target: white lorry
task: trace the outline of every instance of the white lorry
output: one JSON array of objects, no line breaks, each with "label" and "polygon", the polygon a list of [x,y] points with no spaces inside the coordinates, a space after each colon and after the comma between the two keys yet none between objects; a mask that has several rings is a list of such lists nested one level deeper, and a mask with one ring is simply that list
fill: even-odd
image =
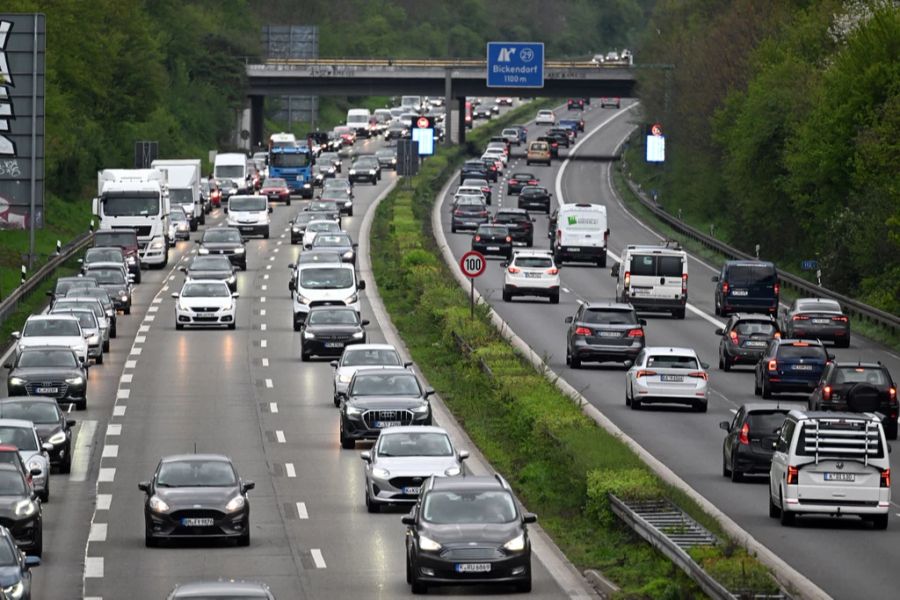
[{"label": "white lorry", "polygon": [[202,163],[200,159],[158,159],[151,162],[151,167],[166,172],[167,178],[170,206],[174,209],[181,206],[190,221],[190,231],[196,231],[199,224],[205,224],[205,213],[203,209],[200,186]]},{"label": "white lorry", "polygon": [[249,167],[247,155],[240,153],[222,153],[216,155],[214,163],[214,177],[220,180],[229,179],[237,185],[239,191],[248,189],[248,183]]},{"label": "white lorry", "polygon": [[168,194],[166,173],[157,169],[106,169],[98,172],[98,196],[93,199],[93,212],[99,219],[99,229],[133,229],[137,234],[141,264],[163,268],[168,263],[168,217],[170,208]]}]

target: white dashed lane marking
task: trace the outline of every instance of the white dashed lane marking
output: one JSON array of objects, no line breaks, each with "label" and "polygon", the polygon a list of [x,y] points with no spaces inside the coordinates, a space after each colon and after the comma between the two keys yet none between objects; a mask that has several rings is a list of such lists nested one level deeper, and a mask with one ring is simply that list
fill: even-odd
[{"label": "white dashed lane marking", "polygon": [[275,434],[276,436],[276,440],[280,443],[286,443],[286,439],[285,436],[284,431],[280,430],[276,430]]},{"label": "white dashed lane marking", "polygon": [[293,463],[287,463],[286,462],[285,467],[286,474],[288,478],[294,478],[296,477],[296,473],[295,468]]},{"label": "white dashed lane marking", "polygon": [[105,542],[107,537],[107,523],[92,523],[91,526],[88,541],[91,542]]},{"label": "white dashed lane marking", "polygon": [[266,348],[267,346],[267,340],[263,339],[260,343],[261,344],[261,348]]},{"label": "white dashed lane marking", "polygon": [[270,402],[269,405],[269,409],[271,413],[276,414],[280,411],[278,411],[278,406],[276,402]]},{"label": "white dashed lane marking", "polygon": [[297,502],[296,505],[299,519],[308,519],[309,517],[307,509],[305,502]]},{"label": "white dashed lane marking", "polygon": [[96,498],[96,510],[109,510],[110,506],[111,506],[112,496],[111,494],[98,494]]},{"label": "white dashed lane marking", "polygon": [[119,417],[121,417],[125,415],[126,409],[127,407],[123,405],[118,405],[113,407],[113,415]]},{"label": "white dashed lane marking", "polygon": [[261,360],[263,368],[264,367],[268,367],[269,365],[269,359],[267,358],[262,358]]},{"label": "white dashed lane marking", "polygon": [[117,436],[121,435],[122,428],[122,424],[111,424],[113,423],[107,425],[106,436]]},{"label": "white dashed lane marking", "polygon": [[316,567],[316,568],[321,569],[326,568],[326,564],[324,558],[320,549],[311,549],[311,554]]},{"label": "white dashed lane marking", "polygon": [[272,379],[267,379],[269,378],[265,379],[265,384],[266,388],[270,389],[274,388]]},{"label": "white dashed lane marking", "polygon": [[100,468],[98,476],[98,483],[110,482],[114,482],[116,473],[116,468]]},{"label": "white dashed lane marking", "polygon": [[102,452],[101,458],[117,458],[118,454],[118,445],[105,445]]},{"label": "white dashed lane marking", "polygon": [[104,561],[103,557],[85,557],[84,574],[84,578],[104,578]]}]

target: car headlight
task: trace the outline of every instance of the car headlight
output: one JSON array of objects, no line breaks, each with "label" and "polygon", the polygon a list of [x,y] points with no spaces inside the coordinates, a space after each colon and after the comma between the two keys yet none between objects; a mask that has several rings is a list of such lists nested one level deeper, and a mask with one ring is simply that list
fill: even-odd
[{"label": "car headlight", "polygon": [[353,304],[357,302],[358,302],[358,295],[359,294],[355,293],[353,294],[347,298],[346,303],[349,304]]},{"label": "car headlight", "polygon": [[48,474],[43,461],[36,457],[32,457],[34,458],[30,459],[26,466],[27,466],[29,470],[39,470],[43,471],[42,475],[46,475]]},{"label": "car headlight", "polygon": [[349,207],[352,206],[352,200],[346,200],[344,204],[345,207]]},{"label": "car headlight", "polygon": [[354,254],[352,250],[349,250],[342,255],[344,259],[349,259],[353,258]]},{"label": "car headlight", "polygon": [[427,403],[423,403],[423,404],[411,408],[411,411],[418,414],[422,414],[427,413],[429,409],[429,405]]},{"label": "car headlight", "polygon": [[149,503],[149,507],[151,511],[160,513],[169,511],[170,507],[165,501],[155,495],[150,498]]},{"label": "car headlight", "polygon": [[246,250],[242,247],[237,247],[239,248],[235,248],[234,253],[237,254],[243,254],[245,251]]},{"label": "car headlight", "polygon": [[23,517],[27,517],[35,514],[37,509],[36,505],[31,499],[25,499],[21,500],[15,504],[14,512],[16,516]]},{"label": "car headlight", "polygon": [[225,506],[225,513],[232,513],[237,511],[241,509],[245,506],[246,502],[245,498],[241,495],[237,495],[228,502]]},{"label": "car headlight", "polygon": [[154,250],[158,250],[163,248],[164,246],[164,241],[158,238],[151,241],[149,248]]},{"label": "car headlight", "polygon": [[60,445],[66,441],[66,435],[64,431],[59,431],[51,436],[48,440],[48,442],[54,445]]},{"label": "car headlight", "polygon": [[375,175],[377,171],[375,170],[377,169],[373,169],[369,170],[369,172],[370,175]]},{"label": "car headlight", "polygon": [[419,546],[421,550],[428,551],[437,551],[442,548],[441,544],[425,536],[419,535]]},{"label": "car headlight", "polygon": [[364,335],[364,332],[359,331],[361,332],[356,332],[352,334],[352,338],[355,339],[363,339]]},{"label": "car headlight", "polygon": [[348,374],[342,374],[338,376],[338,380],[340,383],[344,383],[346,384],[350,382],[352,378],[352,376]]},{"label": "car headlight", "polygon": [[396,164],[397,160],[396,158],[392,158],[391,161],[392,164]]},{"label": "car headlight", "polygon": [[8,381],[8,384],[14,386],[24,386],[26,383],[25,379],[18,377],[10,377]]},{"label": "car headlight", "polygon": [[292,231],[295,233],[300,233],[302,230],[298,227],[292,227]]},{"label": "car headlight", "polygon": [[201,255],[208,255],[210,251],[209,250],[208,248],[202,247],[201,247],[198,252]]},{"label": "car headlight", "polygon": [[503,545],[504,549],[511,551],[516,552],[524,550],[525,546],[525,537],[524,533],[514,538]]},{"label": "car headlight", "polygon": [[236,281],[236,277],[233,275],[231,276],[229,276],[226,280],[227,283],[231,284],[235,282]]},{"label": "car headlight", "polygon": [[21,580],[10,586],[2,589],[7,596],[13,600],[20,600],[24,595],[24,585]]},{"label": "car headlight", "polygon": [[452,477],[457,476],[461,474],[461,470],[460,467],[450,467],[444,471],[444,475],[450,477]]},{"label": "car headlight", "polygon": [[315,339],[316,336],[315,335],[313,332],[305,331],[304,332],[304,339]]},{"label": "car headlight", "polygon": [[297,298],[299,302],[305,305],[306,305],[310,304],[312,300],[300,294],[297,294]]},{"label": "car headlight", "polygon": [[351,404],[345,404],[347,416],[356,416],[361,415],[363,411],[361,408]]},{"label": "car headlight", "polygon": [[310,186],[311,185],[307,182],[305,183],[304,183],[303,187],[305,188],[309,188]]},{"label": "car headlight", "polygon": [[77,376],[70,378],[66,378],[65,382],[70,385],[81,385],[85,382],[82,376]]},{"label": "car headlight", "polygon": [[386,479],[390,477],[390,472],[386,469],[378,467],[374,467],[372,471],[372,476],[382,479]]}]

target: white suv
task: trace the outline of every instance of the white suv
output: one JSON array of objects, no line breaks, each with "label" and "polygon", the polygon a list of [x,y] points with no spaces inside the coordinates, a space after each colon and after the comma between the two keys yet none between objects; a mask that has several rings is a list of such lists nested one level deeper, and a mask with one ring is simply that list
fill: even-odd
[{"label": "white suv", "polygon": [[548,297],[552,304],[559,304],[560,280],[559,269],[556,265],[551,252],[547,250],[515,250],[510,261],[502,263],[505,269],[504,275],[503,301],[510,302],[514,296],[539,296]]},{"label": "white suv", "polygon": [[769,497],[769,515],[773,518],[780,517],[782,525],[792,525],[797,515],[810,514],[838,516],[852,514],[872,522],[876,529],[887,529],[891,501],[889,448],[882,428],[881,416],[870,413],[811,412],[792,410],[785,419],[775,445],[770,474]]}]

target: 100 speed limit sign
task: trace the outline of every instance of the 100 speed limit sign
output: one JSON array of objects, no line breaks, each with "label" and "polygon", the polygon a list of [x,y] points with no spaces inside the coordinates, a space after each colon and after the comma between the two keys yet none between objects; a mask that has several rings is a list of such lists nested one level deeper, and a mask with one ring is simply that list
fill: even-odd
[{"label": "100 speed limit sign", "polygon": [[486,265],[486,259],[480,252],[474,251],[469,251],[462,255],[459,263],[462,273],[469,278],[475,278],[479,276],[485,271]]}]

